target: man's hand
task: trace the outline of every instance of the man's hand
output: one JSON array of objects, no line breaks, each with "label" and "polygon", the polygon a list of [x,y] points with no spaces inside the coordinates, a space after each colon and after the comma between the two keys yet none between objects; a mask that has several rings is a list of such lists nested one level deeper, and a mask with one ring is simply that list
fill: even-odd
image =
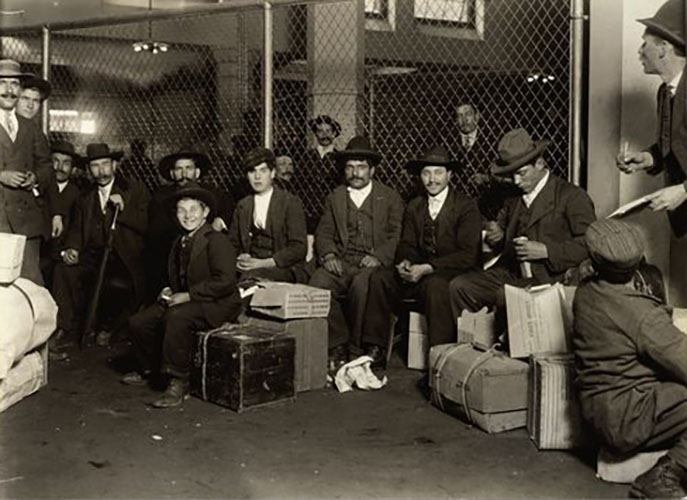
[{"label": "man's hand", "polygon": [[228,229],[225,223],[221,217],[215,217],[211,225],[214,231],[219,232],[221,232]]},{"label": "man's hand", "polygon": [[24,183],[26,179],[26,172],[10,170],[0,171],[0,183],[6,186],[13,188],[22,188]]},{"label": "man's hand", "polygon": [[261,268],[276,267],[276,264],[273,258],[261,259],[253,257],[248,254],[241,254],[237,259],[237,263],[236,267],[241,271],[248,271]]},{"label": "man's hand", "polygon": [[334,254],[330,253],[325,256],[323,260],[323,267],[329,272],[339,277],[343,275],[343,265],[340,259]]},{"label": "man's hand", "polygon": [[497,222],[493,221],[488,221],[485,225],[485,236],[484,238],[488,245],[492,247],[502,241],[504,237],[504,232]]},{"label": "man's hand", "polygon": [[514,242],[515,249],[518,260],[523,261],[529,261],[547,259],[548,257],[548,251],[546,245],[540,242],[528,240],[519,240]]},{"label": "man's hand", "polygon": [[400,270],[400,265],[396,267],[399,271],[399,275],[401,278],[403,280],[410,283],[416,283],[424,276],[430,274],[434,272],[434,268],[429,264],[413,264],[405,268]]},{"label": "man's hand", "polygon": [[22,183],[21,187],[26,190],[30,190],[34,187],[37,182],[37,178],[36,174],[32,171],[28,171],[26,172],[25,173],[25,178],[23,182]]},{"label": "man's hand", "polygon": [[120,194],[116,193],[112,193],[109,199],[109,202],[119,207],[119,210],[122,211],[124,210],[124,202],[123,198]]},{"label": "man's hand", "polygon": [[412,264],[409,259],[405,259],[399,263],[395,266],[399,274],[403,272],[405,272],[409,271]]},{"label": "man's hand", "polygon": [[653,156],[648,152],[620,153],[616,158],[616,165],[622,172],[630,174],[638,171],[650,169],[653,165]]},{"label": "man's hand", "polygon": [[168,287],[164,287],[159,294],[157,298],[157,302],[162,304],[167,305],[169,301],[173,294],[172,288]]},{"label": "man's hand", "polygon": [[68,265],[75,265],[79,263],[79,251],[70,247],[69,249],[63,250],[62,254],[63,262]]},{"label": "man's hand", "polygon": [[650,203],[650,208],[655,211],[668,210],[674,210],[687,200],[687,193],[683,184],[679,184],[661,189],[649,195]]},{"label": "man's hand", "polygon": [[370,255],[365,255],[361,260],[359,264],[359,267],[366,268],[370,268],[382,266],[380,261],[376,256]]},{"label": "man's hand", "polygon": [[61,215],[55,215],[52,217],[51,232],[51,238],[58,238],[63,233],[64,229],[63,223],[63,219]]},{"label": "man's hand", "polygon": [[472,180],[475,185],[479,186],[488,184],[491,182],[491,178],[489,174],[481,173],[476,173],[472,176]]},{"label": "man's hand", "polygon": [[179,292],[171,295],[167,301],[168,307],[171,307],[183,304],[184,303],[190,302],[191,298],[189,292]]}]

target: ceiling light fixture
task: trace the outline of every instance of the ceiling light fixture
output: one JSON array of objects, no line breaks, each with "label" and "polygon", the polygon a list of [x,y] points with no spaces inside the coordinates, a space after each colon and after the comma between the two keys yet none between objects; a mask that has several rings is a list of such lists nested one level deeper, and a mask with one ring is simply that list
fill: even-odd
[{"label": "ceiling light fixture", "polygon": [[[153,54],[166,53],[169,49],[169,44],[153,40],[152,31],[152,20],[148,19],[148,40],[133,42],[132,47],[135,52],[150,52]],[[149,15],[152,11],[152,0],[149,0],[148,7]]]}]

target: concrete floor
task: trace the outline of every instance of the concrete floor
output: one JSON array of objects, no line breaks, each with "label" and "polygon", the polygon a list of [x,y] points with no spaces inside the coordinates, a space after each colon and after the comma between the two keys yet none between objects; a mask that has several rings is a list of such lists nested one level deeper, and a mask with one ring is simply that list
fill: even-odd
[{"label": "concrete floor", "polygon": [[238,414],[191,397],[180,409],[156,410],[144,405],[155,396],[151,389],[122,386],[110,360],[116,352],[101,348],[94,348],[75,354],[69,363],[51,363],[50,385],[0,415],[0,498],[50,497],[197,498],[235,497],[250,498],[400,498],[625,497],[627,486],[606,484],[595,478],[591,459],[564,452],[538,452],[522,429],[492,436],[470,427],[430,406],[416,386],[422,374],[404,369],[399,359],[393,360],[389,385],[378,392],[340,394],[331,389],[299,394],[297,402]]}]

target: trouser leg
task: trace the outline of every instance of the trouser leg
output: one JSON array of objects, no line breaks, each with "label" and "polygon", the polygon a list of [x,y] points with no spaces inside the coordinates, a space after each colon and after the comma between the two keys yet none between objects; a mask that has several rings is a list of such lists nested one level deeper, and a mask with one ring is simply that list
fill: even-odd
[{"label": "trouser leg", "polygon": [[432,346],[447,343],[455,343],[457,339],[456,322],[451,310],[450,300],[448,290],[450,279],[440,274],[432,274],[422,278],[415,288],[415,294],[423,309],[427,320],[429,343]]},{"label": "trouser leg", "polygon": [[159,369],[160,359],[160,354],[162,343],[162,327],[167,309],[165,306],[156,303],[143,310],[129,318],[128,323],[129,336],[134,347],[134,351],[138,360],[141,370],[146,371],[151,371]]},{"label": "trouser leg", "polygon": [[329,349],[348,343],[349,338],[349,329],[341,302],[345,300],[347,290],[347,286],[350,281],[350,277],[344,272],[343,276],[336,276],[323,268],[319,268],[315,272],[310,280],[310,286],[331,290],[330,311],[328,316],[329,342]]},{"label": "trouser leg", "polygon": [[362,268],[352,279],[348,289],[347,298],[347,307],[346,309],[351,340],[352,344],[362,348],[362,327],[365,320],[365,316],[370,277],[377,268]]},{"label": "trouser leg", "polygon": [[385,348],[388,344],[393,313],[397,311],[404,293],[404,287],[393,268],[391,269],[377,269],[370,275],[367,302],[365,310],[365,320],[362,326],[362,343],[371,344]]},{"label": "trouser leg", "polygon": [[200,304],[193,301],[173,307],[168,308],[164,319],[164,334],[162,352],[162,372],[183,379],[187,379],[189,374],[191,361],[194,333],[208,328],[209,326]]},{"label": "trouser leg", "polygon": [[26,238],[25,248],[24,249],[22,266],[20,275],[24,278],[28,279],[40,286],[44,286],[43,276],[42,275],[40,265],[40,258],[41,238],[39,237]]},{"label": "trouser leg", "polygon": [[680,384],[667,382],[660,385],[656,390],[656,405],[654,417],[655,423],[652,435],[642,448],[657,449],[671,447],[667,455],[683,467],[687,469],[687,387]]},{"label": "trouser leg", "polygon": [[53,297],[58,305],[57,322],[57,327],[71,333],[75,333],[78,328],[80,313],[83,309],[83,290],[81,277],[82,269],[80,265],[69,266],[63,263],[59,263],[55,268],[52,292]]}]

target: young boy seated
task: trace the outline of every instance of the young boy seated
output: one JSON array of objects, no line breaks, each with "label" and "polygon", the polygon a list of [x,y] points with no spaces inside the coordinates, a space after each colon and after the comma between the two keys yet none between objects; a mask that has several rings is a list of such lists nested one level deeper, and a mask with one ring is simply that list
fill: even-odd
[{"label": "young boy seated", "polygon": [[576,383],[583,415],[607,447],[621,454],[630,454],[653,449],[670,449],[653,468],[636,478],[630,491],[631,496],[646,498],[672,498],[686,496],[687,474],[687,336],[673,325],[669,308],[661,303],[661,299],[647,292],[644,286],[637,287],[632,280],[641,263],[644,250],[643,238],[638,228],[620,221],[607,219],[593,222],[586,231],[585,239],[596,274],[578,287],[574,301],[574,346],[577,376]]},{"label": "young boy seated", "polygon": [[236,286],[235,252],[227,235],[213,230],[207,219],[216,204],[211,192],[197,185],[190,185],[175,192],[169,201],[176,205],[176,216],[183,232],[174,243],[168,259],[169,285],[161,290],[157,302],[129,319],[129,330],[140,365],[140,371],[126,374],[121,381],[129,385],[143,384],[147,376],[158,370],[170,380],[162,397],[151,404],[158,409],[179,406],[188,395],[188,381],[194,332],[216,327],[227,321],[235,321],[241,308]]}]

